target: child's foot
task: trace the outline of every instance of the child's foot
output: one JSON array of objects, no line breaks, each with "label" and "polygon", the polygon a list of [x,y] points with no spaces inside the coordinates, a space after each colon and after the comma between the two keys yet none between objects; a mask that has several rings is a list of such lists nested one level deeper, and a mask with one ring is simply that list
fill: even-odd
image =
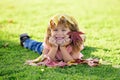
[{"label": "child's foot", "polygon": [[28,39],[30,38],[27,33],[24,33],[20,35],[20,45],[23,46],[23,42]]}]

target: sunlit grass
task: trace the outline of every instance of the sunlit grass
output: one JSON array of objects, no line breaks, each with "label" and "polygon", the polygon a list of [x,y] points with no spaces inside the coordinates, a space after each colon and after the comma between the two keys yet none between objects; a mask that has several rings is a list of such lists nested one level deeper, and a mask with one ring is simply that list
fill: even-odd
[{"label": "sunlit grass", "polygon": [[[120,44],[120,35],[119,37],[120,29],[120,7],[119,5],[120,1],[118,0],[63,0],[65,1],[58,0],[1,0],[0,3],[0,80],[81,80],[119,80],[120,78]],[[28,33],[34,40],[43,41],[47,26],[48,26],[48,22],[51,17],[58,13],[63,13],[68,14],[75,17],[78,21],[80,30],[85,31],[87,39],[86,40],[85,45],[85,49],[81,52],[84,54],[84,58],[89,58],[91,57],[100,59],[101,63],[101,65],[97,67],[90,67],[86,65],[81,64],[81,65],[74,66],[62,68],[48,68],[43,66],[37,67],[30,66],[24,65],[24,62],[29,59],[33,59],[40,55],[39,54],[23,48],[19,45],[19,35],[22,33]]]}]

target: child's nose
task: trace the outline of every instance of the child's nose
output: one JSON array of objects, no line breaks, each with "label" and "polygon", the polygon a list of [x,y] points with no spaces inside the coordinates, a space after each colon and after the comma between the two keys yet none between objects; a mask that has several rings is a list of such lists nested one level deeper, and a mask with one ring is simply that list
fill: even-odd
[{"label": "child's nose", "polygon": [[61,35],[62,33],[63,35],[62,31],[58,31],[57,34]]}]

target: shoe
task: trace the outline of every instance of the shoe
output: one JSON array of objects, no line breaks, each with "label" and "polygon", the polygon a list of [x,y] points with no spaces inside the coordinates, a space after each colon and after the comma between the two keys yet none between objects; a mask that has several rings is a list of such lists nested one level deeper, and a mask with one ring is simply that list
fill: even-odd
[{"label": "shoe", "polygon": [[31,37],[27,35],[29,34],[25,33],[24,33],[20,35],[20,45],[23,46],[23,42]]}]

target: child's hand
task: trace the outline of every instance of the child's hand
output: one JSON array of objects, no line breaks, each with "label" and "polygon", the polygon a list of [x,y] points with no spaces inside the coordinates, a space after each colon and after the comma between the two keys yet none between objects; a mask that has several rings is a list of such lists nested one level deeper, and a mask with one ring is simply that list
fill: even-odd
[{"label": "child's hand", "polygon": [[58,45],[55,39],[55,37],[50,37],[49,39],[49,43],[53,45],[51,46],[58,47]]},{"label": "child's hand", "polygon": [[61,40],[61,42],[60,46],[66,46],[70,44],[71,42],[71,40],[67,34],[62,42]]},{"label": "child's hand", "polygon": [[29,64],[35,62],[32,60],[28,60],[25,62],[25,64]]},{"label": "child's hand", "polygon": [[33,60],[27,60],[25,64],[32,65],[33,66],[37,66],[36,62],[35,64]]}]

